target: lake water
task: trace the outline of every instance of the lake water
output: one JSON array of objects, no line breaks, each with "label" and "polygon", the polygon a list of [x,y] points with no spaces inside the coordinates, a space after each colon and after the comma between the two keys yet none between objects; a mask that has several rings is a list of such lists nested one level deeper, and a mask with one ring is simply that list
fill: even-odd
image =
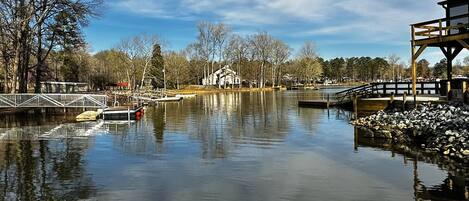
[{"label": "lake water", "polygon": [[303,108],[297,108],[298,99],[323,97],[328,91],[286,91],[278,92],[234,93],[201,95],[194,99],[148,107],[142,120],[132,124],[111,122],[71,123],[67,118],[45,115],[39,117],[3,115],[0,120],[0,196],[6,200],[175,200],[221,200],[225,201],[252,200],[457,200],[468,200],[469,173],[467,164],[461,164],[422,154],[416,151],[391,146],[388,142],[361,138],[349,123],[350,113],[345,111]]}]

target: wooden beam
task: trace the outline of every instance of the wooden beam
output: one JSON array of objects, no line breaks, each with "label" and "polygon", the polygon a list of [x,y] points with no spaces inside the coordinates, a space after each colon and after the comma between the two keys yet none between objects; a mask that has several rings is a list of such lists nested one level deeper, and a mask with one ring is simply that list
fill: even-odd
[{"label": "wooden beam", "polygon": [[469,33],[465,33],[465,34],[452,35],[448,36],[444,36],[440,38],[435,38],[423,39],[415,40],[415,45],[417,46],[421,46],[427,44],[427,45],[439,43],[449,42],[458,40],[462,40],[469,39]]},{"label": "wooden beam", "polygon": [[453,52],[451,56],[451,60],[454,60],[458,55],[464,48],[460,47],[457,47],[454,52]]},{"label": "wooden beam", "polygon": [[469,44],[468,44],[463,40],[457,40],[457,42],[458,42],[465,48],[469,50]]},{"label": "wooden beam", "polygon": [[440,48],[445,56],[448,58],[451,56],[449,55],[447,49],[446,51],[445,47],[440,46]]},{"label": "wooden beam", "polygon": [[417,52],[413,55],[415,58],[416,61],[420,55],[421,55],[428,45],[424,45],[420,47]]},{"label": "wooden beam", "polygon": [[452,79],[452,70],[453,64],[452,66],[453,62],[453,49],[451,47],[447,47],[448,54],[451,56],[447,59],[447,78],[450,82]]},{"label": "wooden beam", "polygon": [[[419,53],[418,56],[416,50],[415,31],[415,27],[413,25],[411,28],[412,37],[411,46],[411,63],[412,81],[412,91],[415,96],[416,92],[417,78],[416,75],[416,61],[418,57]],[[422,49],[422,53],[424,49],[421,48],[425,47],[426,49],[426,45],[422,46],[421,46],[419,50]],[[416,56],[417,54],[417,58]]]}]

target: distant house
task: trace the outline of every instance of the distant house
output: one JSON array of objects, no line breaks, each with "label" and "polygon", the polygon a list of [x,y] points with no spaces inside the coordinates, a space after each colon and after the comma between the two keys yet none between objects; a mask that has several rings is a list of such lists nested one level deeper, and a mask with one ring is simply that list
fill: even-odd
[{"label": "distant house", "polygon": [[240,77],[239,76],[236,72],[231,69],[229,65],[227,65],[220,69],[219,69],[212,74],[202,80],[202,84],[205,86],[216,86],[214,85],[220,86],[235,85],[239,85],[241,81]]}]

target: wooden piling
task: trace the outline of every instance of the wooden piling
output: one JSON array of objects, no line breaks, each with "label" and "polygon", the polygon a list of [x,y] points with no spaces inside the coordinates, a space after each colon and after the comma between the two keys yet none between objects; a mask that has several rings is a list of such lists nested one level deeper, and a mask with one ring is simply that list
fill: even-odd
[{"label": "wooden piling", "polygon": [[327,109],[329,109],[330,105],[330,96],[331,95],[327,94]]},{"label": "wooden piling", "polygon": [[404,92],[403,97],[403,104],[402,106],[403,112],[406,108],[407,96],[407,92]]},{"label": "wooden piling", "polygon": [[353,94],[352,101],[353,99],[353,108],[354,112],[353,117],[354,115],[353,119],[357,119],[358,117],[358,98],[356,94]]}]

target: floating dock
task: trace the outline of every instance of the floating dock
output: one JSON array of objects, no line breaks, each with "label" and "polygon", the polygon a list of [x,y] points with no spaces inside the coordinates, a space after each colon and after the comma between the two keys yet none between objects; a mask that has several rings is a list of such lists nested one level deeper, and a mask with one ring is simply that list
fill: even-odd
[{"label": "floating dock", "polygon": [[198,95],[194,94],[179,94],[174,97],[180,98],[178,97],[185,99],[190,98],[194,98]]},{"label": "floating dock", "polygon": [[182,100],[184,98],[182,97],[164,97],[166,98],[161,98],[155,100],[158,102],[177,102]]},{"label": "floating dock", "polygon": [[143,107],[139,107],[133,108],[134,107],[119,106],[121,107],[116,107],[105,109],[103,112],[103,119],[106,120],[129,120],[127,121],[134,120],[138,120],[144,115],[144,111]]}]

